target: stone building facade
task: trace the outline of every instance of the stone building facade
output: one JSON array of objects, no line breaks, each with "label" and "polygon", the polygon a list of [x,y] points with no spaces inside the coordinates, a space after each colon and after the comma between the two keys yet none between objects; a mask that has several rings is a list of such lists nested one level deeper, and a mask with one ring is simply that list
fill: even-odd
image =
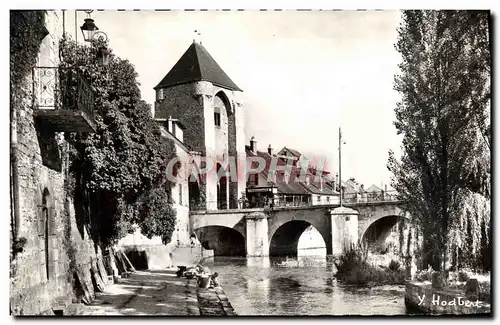
[{"label": "stone building facade", "polygon": [[[12,101],[11,140],[11,192],[13,204],[11,211],[11,242],[14,248],[11,257],[10,312],[15,315],[28,315],[51,314],[63,304],[67,305],[78,296],[78,288],[84,287],[87,294],[93,295],[91,272],[98,269],[98,260],[102,258],[102,253],[89,236],[86,226],[77,221],[72,201],[65,193],[65,181],[67,169],[64,133],[47,131],[43,128],[35,117],[37,110],[42,109],[37,105],[41,96],[50,96],[50,94],[40,94],[39,83],[44,81],[35,67],[33,74],[29,73],[19,89],[13,94],[25,94]],[[59,64],[59,41],[62,36],[63,20],[61,11],[48,11],[45,20],[48,33],[42,41],[39,52],[37,67],[50,67],[54,73]],[[81,282],[75,287],[75,277]]]}]

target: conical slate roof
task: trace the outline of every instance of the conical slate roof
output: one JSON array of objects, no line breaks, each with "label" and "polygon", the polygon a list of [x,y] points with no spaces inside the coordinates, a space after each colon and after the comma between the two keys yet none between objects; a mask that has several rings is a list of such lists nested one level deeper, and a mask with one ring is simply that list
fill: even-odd
[{"label": "conical slate roof", "polygon": [[212,83],[217,86],[235,91],[242,91],[227,75],[220,67],[204,47],[200,44],[194,42],[186,51],[174,66],[154,89],[163,88],[186,83],[200,81],[207,81]]}]

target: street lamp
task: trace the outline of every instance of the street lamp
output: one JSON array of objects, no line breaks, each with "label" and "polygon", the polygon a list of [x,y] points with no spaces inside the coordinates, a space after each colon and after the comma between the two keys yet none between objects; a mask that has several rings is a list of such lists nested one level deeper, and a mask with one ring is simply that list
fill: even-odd
[{"label": "street lamp", "polygon": [[89,16],[89,17],[84,20],[84,23],[80,28],[84,37],[85,42],[93,42],[93,38],[95,33],[99,30],[97,26],[95,25],[94,21],[90,16],[90,12],[87,12]]},{"label": "street lamp", "polygon": [[100,65],[106,66],[108,63],[110,51],[103,44],[107,43],[108,39],[107,35],[103,32],[95,25],[94,20],[90,16],[93,10],[88,10],[84,11],[89,15],[84,21],[84,24],[80,27],[85,41],[91,43],[92,46],[96,46],[97,50],[97,57]]},{"label": "street lamp", "polygon": [[100,65],[105,66],[109,65],[108,64],[109,56],[109,51],[105,46],[100,46],[98,49],[97,57]]}]

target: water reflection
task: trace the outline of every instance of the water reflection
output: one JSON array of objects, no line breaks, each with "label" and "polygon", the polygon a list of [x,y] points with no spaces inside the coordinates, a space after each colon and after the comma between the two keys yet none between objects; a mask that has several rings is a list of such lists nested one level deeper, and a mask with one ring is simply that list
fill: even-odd
[{"label": "water reflection", "polygon": [[268,268],[271,266],[270,259],[267,257],[249,257],[246,259],[246,263],[248,267],[255,267]]},{"label": "water reflection", "polygon": [[308,261],[297,267],[280,267],[276,265],[284,259],[264,258],[255,258],[243,259],[216,257],[213,262],[207,262],[210,268],[220,274],[220,281],[236,312],[241,315],[384,315],[405,314],[404,297],[404,288],[400,286],[388,286],[370,289],[364,289],[341,286],[333,275],[331,266],[324,257],[316,258],[299,256],[296,261]]},{"label": "water reflection", "polygon": [[[246,295],[250,301],[256,301],[254,302],[264,301],[268,301],[270,298],[269,294],[270,292],[269,287],[270,289],[270,282],[269,278],[264,278],[260,277],[255,279],[246,279]],[[258,304],[256,307],[258,308]]]}]

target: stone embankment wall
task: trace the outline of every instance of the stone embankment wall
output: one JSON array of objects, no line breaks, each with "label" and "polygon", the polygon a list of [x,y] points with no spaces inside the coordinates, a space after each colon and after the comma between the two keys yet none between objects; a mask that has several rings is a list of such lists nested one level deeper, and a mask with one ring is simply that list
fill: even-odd
[{"label": "stone embankment wall", "polygon": [[196,279],[188,279],[186,284],[187,304],[188,315],[193,316],[237,316],[223,289],[219,287],[211,289],[199,288],[197,286]]}]

